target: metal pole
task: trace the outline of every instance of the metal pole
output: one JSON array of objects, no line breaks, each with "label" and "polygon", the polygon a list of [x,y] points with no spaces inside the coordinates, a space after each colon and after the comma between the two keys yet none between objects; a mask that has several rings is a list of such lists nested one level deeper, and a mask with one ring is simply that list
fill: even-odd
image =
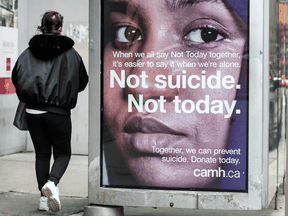
[{"label": "metal pole", "polygon": [[[287,140],[286,143],[286,173],[285,175],[286,181],[287,182],[283,182],[283,186],[285,189],[285,215],[288,215],[288,193],[287,189],[288,181],[287,175],[288,177],[287,172],[288,162],[287,158],[288,160],[288,155]],[[287,3],[287,1],[282,1],[283,3]],[[285,28],[285,23],[284,25],[284,30]],[[285,31],[284,34],[285,36]],[[285,49],[284,52],[285,54]],[[284,15],[285,16],[285,12]],[[284,18],[285,21],[285,17]],[[285,44],[285,41],[284,42]],[[287,116],[286,117],[287,119]],[[287,134],[287,131],[286,132]],[[286,186],[285,184],[286,183]]]},{"label": "metal pole", "polygon": [[[287,157],[288,159],[288,155],[287,140],[286,142],[286,176],[285,174],[286,178],[286,181],[285,183],[283,181],[283,186],[285,189],[285,215],[288,215],[288,192],[287,190],[288,186],[287,188],[288,183],[287,172],[288,162]],[[284,184],[286,183],[286,185]]]},{"label": "metal pole", "polygon": [[284,3],[284,38],[283,53],[283,73],[281,73],[285,75],[284,76],[286,75],[285,70],[285,66],[286,62],[285,59],[286,61],[285,57],[287,56],[285,56],[286,50],[285,51],[286,47],[285,41],[286,43],[285,28],[286,19],[285,15],[286,11],[285,12],[286,7],[286,3]]},{"label": "metal pole", "polygon": [[84,211],[84,215],[87,216],[124,216],[124,209],[123,207],[109,206],[103,206],[92,205],[85,207]]},{"label": "metal pole", "polygon": [[[283,186],[285,189],[285,215],[288,215],[288,198],[287,187],[286,187],[288,183],[287,172],[288,162],[287,157],[288,159],[288,155],[287,140],[286,142],[286,169],[285,173],[286,171],[285,178],[286,178],[286,182],[283,181]],[[286,39],[285,34],[285,23],[286,19],[285,14],[285,6],[284,8],[284,55],[283,59],[285,59],[286,55],[285,57],[285,46],[286,44],[285,45],[286,40],[285,39]],[[284,66],[284,73],[285,71],[285,64]],[[287,3],[286,0],[285,3]],[[286,116],[285,116],[286,118],[288,117]],[[286,110],[285,111],[286,113]],[[287,131],[286,132],[287,134]]]},{"label": "metal pole", "polygon": [[[96,144],[100,142],[100,133],[101,129],[100,120],[101,98],[101,66],[100,68],[101,60],[101,33],[101,0],[89,0],[89,155],[88,159],[89,165],[89,169],[92,162],[95,158],[99,158],[100,152],[100,147]],[[84,216],[124,216],[124,208],[121,206],[108,206],[98,205],[90,200],[97,202],[97,196],[95,188],[98,188],[100,185],[100,181],[99,179],[100,175],[97,171],[96,173],[98,177],[96,181],[89,181],[89,205],[84,207]],[[89,179],[94,174],[89,172]]]},{"label": "metal pole", "polygon": [[[288,159],[288,155],[287,140],[286,142],[286,171],[285,178],[286,176],[286,181],[287,182],[283,182],[283,186],[285,189],[285,215],[288,215],[288,199],[287,186],[288,182],[287,173],[288,162],[287,157]],[[284,20],[284,38],[285,36],[285,18]],[[284,43],[286,42],[284,39]],[[285,51],[284,49],[284,53],[285,55]],[[288,117],[286,116],[285,116],[286,118]],[[285,92],[285,89],[284,90]],[[285,184],[286,183],[286,186]]]}]

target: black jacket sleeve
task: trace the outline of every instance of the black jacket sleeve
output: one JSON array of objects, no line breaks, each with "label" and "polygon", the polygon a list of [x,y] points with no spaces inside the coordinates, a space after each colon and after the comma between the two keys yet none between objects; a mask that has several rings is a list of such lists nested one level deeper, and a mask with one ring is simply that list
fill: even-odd
[{"label": "black jacket sleeve", "polygon": [[86,87],[88,82],[88,77],[87,72],[83,63],[82,59],[81,59],[79,71],[79,88],[78,92],[79,92],[83,91]]},{"label": "black jacket sleeve", "polygon": [[18,66],[18,60],[17,60],[14,67],[12,71],[12,82],[16,89],[17,85],[17,80]]}]

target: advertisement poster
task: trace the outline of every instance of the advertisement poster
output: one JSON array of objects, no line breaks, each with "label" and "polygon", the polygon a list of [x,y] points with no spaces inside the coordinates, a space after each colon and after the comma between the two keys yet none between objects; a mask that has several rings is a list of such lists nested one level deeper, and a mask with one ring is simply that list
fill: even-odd
[{"label": "advertisement poster", "polygon": [[248,59],[249,55],[248,30],[248,0],[131,0],[127,1],[111,0],[102,0],[102,7],[102,164],[102,174],[101,185],[105,187],[192,190],[223,191],[232,191],[247,192],[248,124]]},{"label": "advertisement poster", "polygon": [[16,90],[12,83],[11,77],[12,69],[17,59],[18,55],[18,29],[14,28],[0,26],[0,94],[11,94],[16,92]]},{"label": "advertisement poster", "polygon": [[11,77],[12,69],[17,59],[18,55],[18,29],[14,28],[4,27],[0,26],[0,48],[1,46],[0,53],[0,63],[1,67],[0,72],[0,77]]}]

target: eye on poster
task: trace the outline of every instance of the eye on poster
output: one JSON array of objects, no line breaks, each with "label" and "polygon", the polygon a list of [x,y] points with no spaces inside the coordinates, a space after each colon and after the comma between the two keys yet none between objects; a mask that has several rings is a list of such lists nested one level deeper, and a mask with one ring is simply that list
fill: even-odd
[{"label": "eye on poster", "polygon": [[102,7],[102,150],[102,187],[137,188],[224,191],[240,191],[247,192],[248,100],[248,1],[230,0],[132,0],[128,1],[110,0],[102,0]]}]

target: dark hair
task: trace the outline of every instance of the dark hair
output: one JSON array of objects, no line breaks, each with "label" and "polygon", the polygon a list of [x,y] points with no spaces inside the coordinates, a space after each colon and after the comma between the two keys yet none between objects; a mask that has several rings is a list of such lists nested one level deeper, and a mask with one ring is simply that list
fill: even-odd
[{"label": "dark hair", "polygon": [[63,21],[63,16],[58,13],[59,12],[53,11],[48,11],[42,16],[41,26],[38,26],[38,30],[39,30],[43,33],[48,33],[59,34],[61,33],[61,29],[59,32],[59,28],[62,27]]}]

